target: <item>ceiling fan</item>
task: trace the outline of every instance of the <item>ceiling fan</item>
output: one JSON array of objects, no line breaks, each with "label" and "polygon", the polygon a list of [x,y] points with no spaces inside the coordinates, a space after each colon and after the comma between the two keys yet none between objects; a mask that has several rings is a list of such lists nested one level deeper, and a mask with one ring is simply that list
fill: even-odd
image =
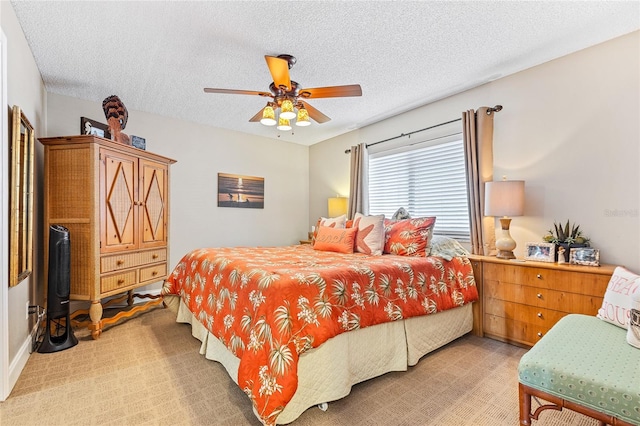
[{"label": "ceiling fan", "polygon": [[[302,89],[297,82],[290,79],[289,71],[296,62],[296,57],[284,54],[277,56],[264,55],[273,80],[269,87],[270,92],[211,88],[204,88],[204,92],[211,93],[256,95],[271,98],[267,105],[248,121],[253,122],[260,122],[266,125],[273,125],[278,124],[278,130],[291,130],[289,120],[296,118],[296,126],[306,126],[310,124],[309,117],[319,123],[328,122],[330,118],[309,104],[304,100],[323,98],[361,96],[362,92],[360,84],[309,88]],[[277,122],[275,112],[280,109]]]}]

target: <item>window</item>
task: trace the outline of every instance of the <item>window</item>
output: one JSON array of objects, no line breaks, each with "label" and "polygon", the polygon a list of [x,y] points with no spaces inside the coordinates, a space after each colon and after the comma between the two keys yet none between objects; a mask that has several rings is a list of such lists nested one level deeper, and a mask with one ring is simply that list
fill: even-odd
[{"label": "window", "polygon": [[463,241],[470,241],[470,230],[463,142],[459,134],[442,142],[428,145],[418,144],[376,153],[371,153],[369,157],[369,214],[382,214],[390,218],[399,207],[404,207],[412,217],[437,216],[433,234],[448,236]]}]

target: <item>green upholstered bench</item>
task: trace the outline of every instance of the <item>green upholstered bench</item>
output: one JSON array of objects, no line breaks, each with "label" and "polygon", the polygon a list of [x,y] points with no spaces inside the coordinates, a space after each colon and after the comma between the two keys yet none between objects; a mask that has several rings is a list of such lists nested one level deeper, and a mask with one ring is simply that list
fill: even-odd
[{"label": "green upholstered bench", "polygon": [[[565,408],[581,413],[600,421],[600,425],[640,425],[640,350],[626,343],[626,330],[591,316],[572,314],[564,317],[537,343],[521,359],[519,365],[520,425],[531,425],[531,419],[538,420],[538,414],[547,409],[561,410]],[[531,396],[541,398],[551,404],[543,404],[531,413]]]}]

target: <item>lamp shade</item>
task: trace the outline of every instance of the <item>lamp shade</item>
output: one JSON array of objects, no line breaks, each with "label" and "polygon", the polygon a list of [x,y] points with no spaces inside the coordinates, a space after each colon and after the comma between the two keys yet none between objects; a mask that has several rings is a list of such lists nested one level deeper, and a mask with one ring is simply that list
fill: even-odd
[{"label": "lamp shade", "polygon": [[485,216],[519,216],[523,215],[524,209],[524,181],[504,181],[485,182]]},{"label": "lamp shade", "polygon": [[348,203],[348,198],[344,197],[333,197],[328,199],[328,216],[332,218],[340,216],[347,213]]},{"label": "lamp shade", "polygon": [[278,122],[278,124],[277,129],[283,131],[288,131],[292,129],[292,128],[288,119],[282,118],[280,115]]},{"label": "lamp shade", "polygon": [[290,99],[286,99],[282,101],[281,105],[281,109],[280,118],[283,118],[288,120],[296,118],[296,113],[295,115],[293,103]]},{"label": "lamp shade", "polygon": [[308,111],[304,108],[299,108],[298,111],[296,125],[301,127],[308,126],[311,124],[309,120],[309,118]]},{"label": "lamp shade", "polygon": [[263,125],[270,126],[272,126],[276,124],[274,108],[270,105],[267,105],[263,110],[263,115],[261,120],[260,121]]}]

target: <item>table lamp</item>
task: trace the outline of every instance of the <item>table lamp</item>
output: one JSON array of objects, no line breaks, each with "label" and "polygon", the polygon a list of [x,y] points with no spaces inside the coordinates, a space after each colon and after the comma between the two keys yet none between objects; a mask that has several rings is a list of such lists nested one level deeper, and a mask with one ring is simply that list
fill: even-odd
[{"label": "table lamp", "polygon": [[499,237],[496,241],[497,257],[504,259],[515,259],[513,251],[516,247],[516,243],[511,236],[509,230],[511,219],[509,216],[519,216],[523,215],[524,207],[524,181],[504,181],[485,182],[485,216],[500,216],[501,232]]},{"label": "table lamp", "polygon": [[347,213],[348,205],[348,197],[333,197],[328,199],[328,217],[332,218],[340,216]]}]

